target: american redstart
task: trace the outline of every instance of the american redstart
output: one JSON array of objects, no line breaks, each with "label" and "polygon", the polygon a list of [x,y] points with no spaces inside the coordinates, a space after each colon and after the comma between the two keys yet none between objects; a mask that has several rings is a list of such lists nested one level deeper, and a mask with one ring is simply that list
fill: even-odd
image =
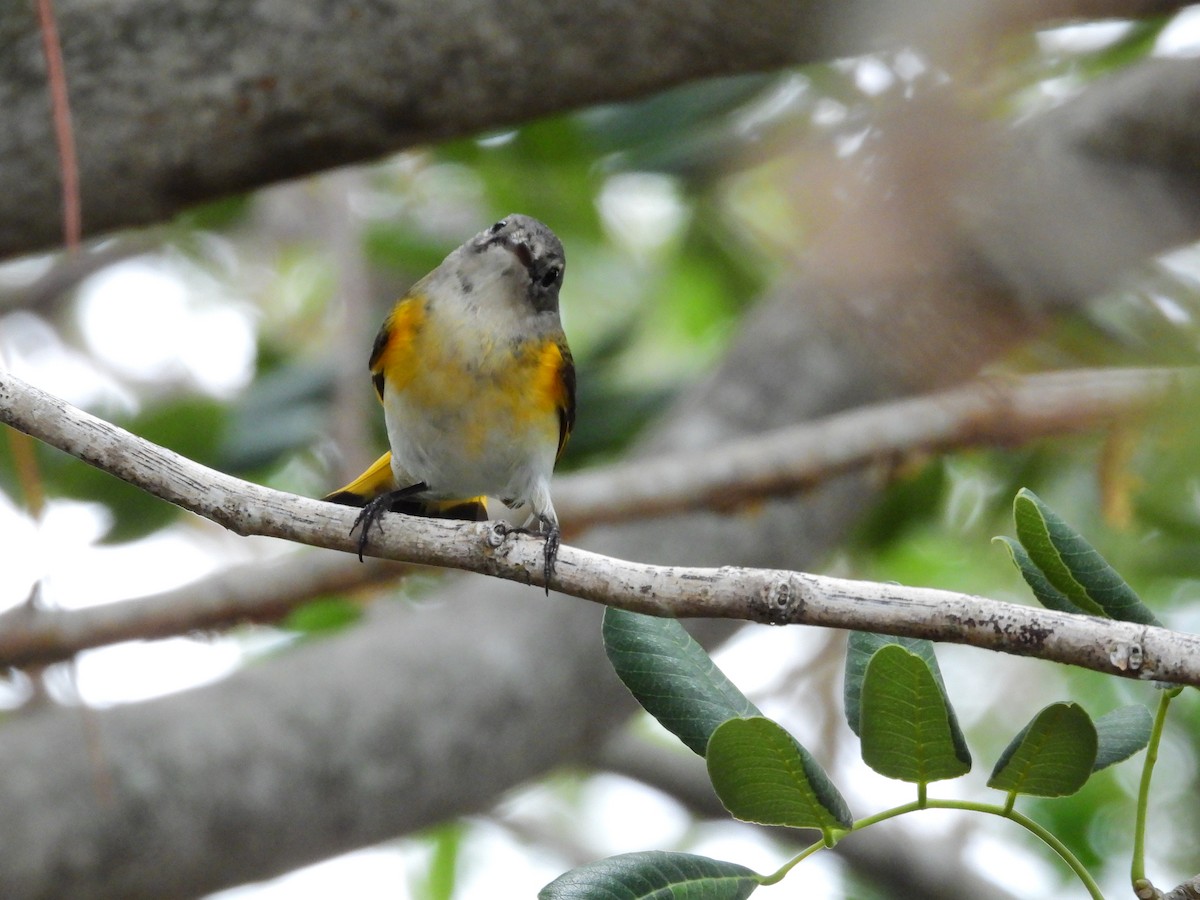
[{"label": "american redstart", "polygon": [[383,408],[390,449],[353,482],[324,498],[329,501],[363,507],[353,527],[360,530],[358,545],[360,560],[372,529],[385,511],[479,521],[487,518],[485,497],[496,497],[515,510],[528,505],[532,511],[523,529],[535,526],[545,535],[544,572],[548,586],[561,536],[549,489],[552,470],[569,437],[575,418],[575,371],[559,315],[559,292],[566,263],[562,243],[546,225],[526,215],[506,216],[456,249],[393,306],[375,340],[368,367]]}]

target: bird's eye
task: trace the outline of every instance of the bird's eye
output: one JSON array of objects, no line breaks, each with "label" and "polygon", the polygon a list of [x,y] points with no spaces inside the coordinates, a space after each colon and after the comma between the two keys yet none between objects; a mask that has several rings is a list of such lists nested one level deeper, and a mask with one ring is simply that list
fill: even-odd
[{"label": "bird's eye", "polygon": [[539,283],[545,288],[553,286],[558,280],[561,274],[561,269],[557,266],[552,266],[546,270]]},{"label": "bird's eye", "polygon": [[496,234],[504,228],[507,224],[507,220],[502,219],[489,228],[489,234]]}]

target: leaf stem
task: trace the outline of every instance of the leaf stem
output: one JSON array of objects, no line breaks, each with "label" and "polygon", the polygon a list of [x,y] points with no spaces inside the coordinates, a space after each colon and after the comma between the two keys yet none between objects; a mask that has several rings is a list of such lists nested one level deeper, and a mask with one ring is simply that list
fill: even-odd
[{"label": "leaf stem", "polygon": [[1074,872],[1094,900],[1104,900],[1104,896],[1095,880],[1082,863],[1059,838],[1032,819],[1014,810],[1009,810],[1004,816],[1023,826],[1054,850]]},{"label": "leaf stem", "polygon": [[[857,831],[882,821],[925,809],[952,809],[976,812],[1005,818],[1023,827],[1054,851],[1068,866],[1079,879],[1094,900],[1104,900],[1104,896],[1095,880],[1082,863],[1060,839],[1042,825],[1011,808],[1011,794],[1008,805],[1004,806],[967,801],[943,800],[925,798],[871,815],[855,822],[850,831]],[[762,879],[761,884],[766,885],[777,883],[799,862],[826,846],[822,840],[806,848],[786,863],[776,872]]]},{"label": "leaf stem", "polygon": [[1015,795],[1010,795],[1004,807],[987,804],[972,803],[967,801],[933,800],[929,802],[929,808],[960,809],[974,811],[1006,818],[1025,828],[1058,854],[1077,876],[1094,900],[1104,900],[1104,896],[1095,880],[1083,864],[1059,838],[1039,823],[1012,808],[1012,801]]},{"label": "leaf stem", "polygon": [[759,877],[760,884],[766,886],[775,884],[782,880],[797,864],[820,850],[827,848],[828,844],[823,839],[808,846],[787,862],[775,872],[769,875]]},{"label": "leaf stem", "polygon": [[1144,759],[1137,800],[1133,851],[1131,865],[1131,881],[1135,884],[1145,879],[1145,841],[1149,795],[1153,772],[1158,756],[1158,750],[1165,725],[1166,715],[1171,699],[1179,693],[1179,689],[1162,690]]}]

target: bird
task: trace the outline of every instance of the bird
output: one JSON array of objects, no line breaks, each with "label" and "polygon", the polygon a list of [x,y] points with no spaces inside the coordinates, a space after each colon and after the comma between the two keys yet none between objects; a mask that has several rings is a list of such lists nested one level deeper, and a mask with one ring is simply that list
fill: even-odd
[{"label": "bird", "polygon": [[482,521],[487,518],[486,497],[495,497],[512,509],[530,508],[521,531],[544,536],[543,573],[547,594],[562,535],[549,488],[552,473],[575,424],[576,371],[560,318],[559,295],[566,264],[562,243],[546,224],[523,214],[509,214],[463,243],[395,303],[375,338],[368,365],[375,391],[383,407],[389,447],[362,475],[323,499],[362,508],[350,532],[359,530],[358,554],[361,561],[372,529],[387,511],[431,517]]}]

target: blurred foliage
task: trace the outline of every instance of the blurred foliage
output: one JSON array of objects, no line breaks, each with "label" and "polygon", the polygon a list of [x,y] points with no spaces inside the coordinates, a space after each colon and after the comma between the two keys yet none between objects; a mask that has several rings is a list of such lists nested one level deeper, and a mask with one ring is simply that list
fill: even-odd
[{"label": "blurred foliage", "polygon": [[[504,213],[519,210],[550,222],[566,243],[571,266],[562,304],[577,363],[580,418],[562,466],[567,469],[617,454],[663,407],[682,384],[718,355],[741,312],[765,284],[760,260],[748,257],[709,195],[730,149],[740,140],[730,127],[731,115],[772,87],[774,77],[757,76],[698,84],[636,103],[541,120],[503,134],[452,142],[379,166],[368,180],[374,203],[401,214],[360,217],[361,246],[368,265],[411,282],[434,266],[467,235]],[[253,378],[232,400],[210,399],[187,387],[125,385],[140,395],[133,415],[104,415],[129,430],[216,469],[268,482],[300,460],[307,467],[330,441],[328,404],[333,397],[336,361],[327,356],[337,280],[323,250],[297,221],[295,234],[252,236],[258,223],[253,195],[213,202],[180,215],[163,233],[170,253],[209,268],[234,297],[249,291],[259,305],[254,315],[258,350]],[[147,536],[174,519],[179,510],[56,452],[41,449],[43,475],[49,495],[89,500],[107,508],[107,541],[125,541]],[[643,242],[622,243],[625,222],[605,221],[603,194],[617,174],[634,169],[660,175],[658,214],[675,223]],[[16,497],[11,460],[0,452],[0,484]],[[366,370],[369,341],[362,346],[363,396],[372,396]],[[382,420],[365,423],[375,441],[382,445]],[[243,253],[260,253],[273,246],[265,260],[242,258]],[[381,319],[390,299],[374,298]]]},{"label": "blurred foliage", "polygon": [[362,614],[362,606],[337,596],[316,599],[294,609],[287,615],[281,624],[284,629],[295,631],[307,636],[316,636],[338,631],[358,621]]},{"label": "blurred foliage", "polygon": [[239,225],[251,211],[253,201],[251,195],[237,195],[201,204],[190,209],[176,216],[172,225],[185,240],[191,233],[223,230]]},{"label": "blurred foliage", "polygon": [[329,367],[288,360],[281,360],[270,366],[260,366],[261,373],[231,406],[219,446],[222,468],[235,473],[264,473],[281,460],[319,439],[328,404],[332,398],[332,378]]},{"label": "blurred foliage", "polygon": [[[144,537],[172,522],[179,509],[72,457],[39,443],[37,447],[41,475],[51,497],[63,497],[103,504],[107,511],[109,525],[104,540],[116,542]],[[218,466],[217,447],[228,411],[224,405],[212,399],[188,396],[149,409],[133,417],[112,417],[113,421],[135,434],[206,465]],[[6,450],[0,454],[0,482],[9,496],[19,496],[12,457]]]},{"label": "blurred foliage", "polygon": [[1095,48],[1071,52],[1056,48],[1044,54],[1032,56],[1041,71],[1040,78],[1072,75],[1084,79],[1098,78],[1139,60],[1151,53],[1158,38],[1171,20],[1169,16],[1150,16],[1144,19],[1109,24],[1120,29],[1119,35],[1109,42],[1103,42]]}]

